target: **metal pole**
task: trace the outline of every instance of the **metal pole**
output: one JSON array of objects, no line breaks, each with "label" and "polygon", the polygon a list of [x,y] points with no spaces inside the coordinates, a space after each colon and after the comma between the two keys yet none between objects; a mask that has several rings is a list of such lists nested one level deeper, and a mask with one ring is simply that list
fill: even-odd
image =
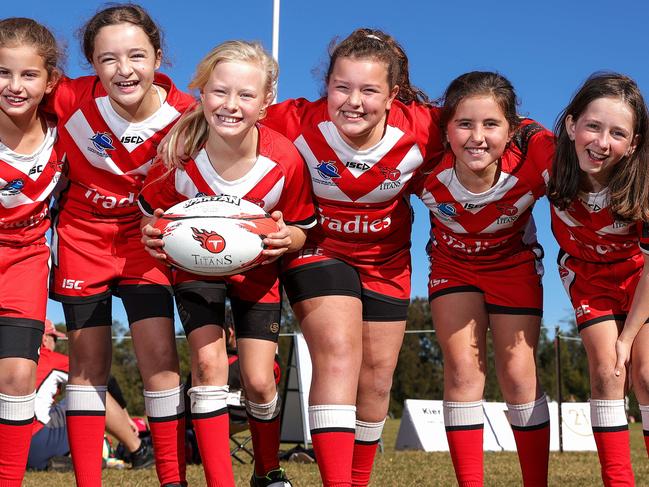
[{"label": "metal pole", "polygon": [[[280,0],[273,0],[273,15],[272,38],[272,54],[274,59],[279,63],[279,32],[280,10]],[[277,90],[276,95],[273,103],[277,102]],[[278,91],[278,85],[277,88]]]},{"label": "metal pole", "polygon": [[557,399],[558,406],[559,448],[560,452],[563,452],[562,421],[562,404],[563,400],[562,395],[561,357],[560,334],[560,330],[559,326],[555,326],[555,355],[556,377]]}]

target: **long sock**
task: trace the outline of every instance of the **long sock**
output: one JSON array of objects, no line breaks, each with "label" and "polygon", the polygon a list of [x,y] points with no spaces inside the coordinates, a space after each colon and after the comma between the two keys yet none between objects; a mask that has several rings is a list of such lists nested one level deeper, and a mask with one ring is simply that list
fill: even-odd
[{"label": "long sock", "polygon": [[624,405],[624,400],[611,400],[591,399],[591,422],[599,457],[603,482],[606,487],[613,486],[635,486],[633,471],[631,465],[629,435],[628,425]]},{"label": "long sock", "polygon": [[31,439],[34,416],[34,405],[35,393],[23,396],[15,396],[0,394],[0,487],[20,487],[24,476]]},{"label": "long sock", "polygon": [[201,386],[193,387],[189,390],[192,418],[208,487],[235,487],[229,444],[229,419],[226,402],[228,390],[227,384],[222,386]]},{"label": "long sock", "polygon": [[640,409],[642,418],[643,431],[645,447],[648,455],[649,455],[649,405],[639,405]]},{"label": "long sock", "polygon": [[351,474],[354,445],[355,423],[355,415],[356,409],[354,405],[315,405],[309,407],[308,412],[312,440],[318,466],[324,487],[351,487]]},{"label": "long sock", "polygon": [[280,443],[280,420],[279,415],[281,408],[281,402],[277,393],[271,402],[263,404],[258,404],[247,400],[246,405],[252,437],[255,462],[255,474],[260,477],[265,475],[269,472],[279,468],[279,464],[278,455]]},{"label": "long sock", "polygon": [[384,426],[385,420],[378,422],[365,422],[357,419],[355,426],[355,436],[352,467],[352,486],[367,486],[369,483],[375,456]]},{"label": "long sock", "polygon": [[66,397],[67,405],[66,418],[68,438],[76,480],[77,487],[101,487],[102,455],[105,421],[106,386],[89,386],[68,384],[66,388]]},{"label": "long sock", "polygon": [[144,391],[145,409],[147,415],[153,443],[157,474],[160,484],[173,483],[186,483],[185,472],[186,468],[185,457],[185,422],[184,389],[182,385],[173,389],[158,391]]},{"label": "long sock", "polygon": [[524,486],[528,487],[547,486],[548,480],[548,472],[550,428],[549,410],[545,393],[535,401],[523,404],[507,404],[508,410],[508,416],[516,442]]},{"label": "long sock", "polygon": [[459,487],[479,487],[483,485],[483,448],[484,414],[482,400],[473,402],[459,402],[443,401],[443,409],[445,426],[448,443]]}]

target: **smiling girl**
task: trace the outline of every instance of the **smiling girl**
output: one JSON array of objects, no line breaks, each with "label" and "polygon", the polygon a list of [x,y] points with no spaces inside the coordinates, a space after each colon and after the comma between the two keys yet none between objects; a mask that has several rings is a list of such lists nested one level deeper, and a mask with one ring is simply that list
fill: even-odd
[{"label": "smiling girl", "polygon": [[427,97],[410,84],[407,57],[400,45],[390,36],[380,30],[358,29],[332,48],[326,78],[326,97],[312,103],[304,99],[291,100],[270,107],[264,123],[287,135],[302,153],[310,172],[320,225],[311,230],[302,251],[284,257],[282,276],[285,288],[308,344],[314,372],[309,397],[309,422],[321,476],[325,485],[367,485],[388,409],[392,379],[403,337],[410,295],[410,236],[412,216],[409,200],[409,186],[415,171],[438,157],[441,152],[437,109],[427,104]]},{"label": "smiling girl", "polygon": [[50,195],[59,178],[61,170],[61,155],[55,146],[56,134],[55,123],[38,111],[43,97],[51,92],[60,76],[58,65],[60,54],[55,38],[45,27],[29,18],[9,18],[0,21],[0,485],[18,487],[22,484],[31,439],[34,408],[36,370],[46,311],[50,251],[44,236],[50,224],[48,211]]},{"label": "smiling girl", "polygon": [[549,444],[549,415],[547,402],[536,375],[535,352],[539,336],[542,309],[541,264],[542,250],[537,241],[531,212],[535,201],[544,194],[553,151],[553,135],[532,120],[518,118],[515,90],[506,78],[494,72],[469,72],[455,79],[445,91],[441,120],[447,144],[447,151],[441,163],[418,184],[417,192],[430,210],[431,224],[429,297],[433,322],[444,357],[444,418],[449,446],[459,485],[472,487],[483,484],[483,439],[484,417],[482,402],[486,371],[487,331],[491,330],[495,353],[497,377],[508,408],[508,416],[514,433],[525,487],[547,485]]},{"label": "smiling girl", "polygon": [[[226,295],[230,299],[234,320],[242,381],[253,442],[255,469],[250,482],[253,487],[290,486],[278,459],[281,407],[273,373],[279,330],[281,293],[279,287],[278,256],[301,249],[308,228],[316,224],[308,174],[301,157],[291,142],[276,132],[258,123],[274,97],[278,68],[276,63],[258,44],[230,40],[214,48],[199,64],[189,88],[200,90],[200,105],[172,129],[164,158],[167,165],[159,164],[151,170],[139,199],[141,208],[148,217],[160,216],[161,211],[189,198],[227,195],[249,200],[263,207],[278,223],[280,231],[268,235],[265,239],[267,262],[244,273],[224,278],[209,278],[174,269],[174,289],[178,309],[190,346],[192,373],[192,387],[189,391],[192,419],[199,445],[208,486],[234,486],[228,436],[227,391],[228,362],[224,328]],[[180,152],[192,156],[183,164],[173,163],[178,159],[175,148],[179,139],[184,141]],[[146,224],[143,231],[145,241],[161,232]]]},{"label": "smiling girl", "polygon": [[649,453],[649,358],[646,351],[649,346],[649,328],[643,326],[649,317],[649,259],[644,258],[649,251],[649,175],[647,171],[649,118],[644,100],[635,82],[623,74],[595,74],[585,82],[562,113],[556,125],[557,148],[548,189],[552,208],[552,229],[561,249],[558,259],[560,275],[575,310],[577,325],[588,357],[591,388],[591,421],[600,460],[602,477],[605,485],[634,485],[630,456],[628,425],[624,406],[625,384],[629,373],[642,414],[645,443]]},{"label": "smiling girl", "polygon": [[67,154],[69,183],[59,198],[53,238],[54,262],[51,296],[63,304],[68,332],[70,352],[70,380],[67,388],[69,441],[78,485],[99,485],[101,481],[101,452],[104,428],[106,384],[111,362],[111,300],[113,295],[121,296],[127,314],[139,368],[144,384],[145,406],[153,438],[158,476],[161,484],[184,482],[184,403],[174,338],[172,297],[169,270],[162,264],[144,254],[140,241],[140,215],[136,199],[160,141],[188,106],[194,103],[191,97],[178,91],[169,78],[156,72],[162,59],[160,30],[143,8],[133,4],[114,6],[100,11],[87,22],[81,31],[83,53],[97,75],[62,81],[53,95],[51,105],[58,118],[62,144]]}]

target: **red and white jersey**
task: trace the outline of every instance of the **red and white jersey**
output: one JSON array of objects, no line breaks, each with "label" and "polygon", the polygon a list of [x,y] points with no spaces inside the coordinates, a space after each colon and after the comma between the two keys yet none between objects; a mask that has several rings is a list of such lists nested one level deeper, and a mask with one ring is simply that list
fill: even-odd
[{"label": "red and white jersey", "polygon": [[148,171],[156,155],[157,145],[185,110],[196,102],[192,97],[177,90],[169,78],[156,72],[154,83],[167,91],[166,99],[155,113],[144,121],[135,123],[123,119],[114,109],[99,79],[95,76],[63,80],[58,84],[49,107],[58,117],[62,146],[66,153],[68,186],[59,199],[59,207],[82,217],[96,217],[104,219],[122,218],[126,216],[139,217],[136,199]]},{"label": "red and white jersey", "polygon": [[603,263],[625,260],[641,251],[649,254],[649,229],[646,223],[630,222],[616,220],[610,210],[609,191],[605,189],[597,193],[579,193],[577,197],[565,211],[560,210],[552,204],[551,213],[552,229],[555,237],[561,249],[571,256],[588,262]]},{"label": "red and white jersey", "polygon": [[36,385],[35,412],[36,422],[32,434],[37,432],[46,424],[50,421],[50,408],[55,403],[55,398],[60,391],[60,388],[68,382],[69,364],[69,359],[67,355],[52,351],[41,345],[39,361],[36,372]]},{"label": "red and white jersey", "polygon": [[456,158],[450,150],[446,153],[441,163],[436,166],[433,171],[416,183],[416,191],[430,210],[431,222],[431,240],[436,249],[451,257],[492,260],[511,255],[536,243],[536,231],[531,213],[535,201],[545,194],[554,150],[553,134],[533,121],[525,118],[501,158],[501,171],[497,182],[487,191],[478,194],[468,191],[457,178],[454,167]]},{"label": "red and white jersey", "polygon": [[57,135],[55,126],[47,127],[43,142],[34,153],[27,155],[15,153],[0,142],[0,244],[13,245],[24,245],[43,238],[50,224],[48,213],[49,198],[61,175],[62,161],[58,143],[55,147]]},{"label": "red and white jersey", "polygon": [[259,155],[252,169],[241,178],[231,181],[223,179],[213,167],[205,150],[200,150],[196,157],[187,161],[183,169],[168,170],[163,164],[156,164],[149,173],[138,199],[142,213],[152,217],[154,209],[161,208],[165,210],[178,203],[198,196],[227,194],[240,197],[258,205],[269,213],[275,210],[282,211],[285,223],[307,229],[315,225],[316,221],[308,174],[300,155],[291,142],[279,133],[262,125],[257,125],[259,132]]},{"label": "red and white jersey", "polygon": [[431,165],[439,160],[442,150],[439,122],[439,109],[414,103],[407,106],[395,100],[388,114],[384,136],[374,147],[357,151],[345,142],[328,116],[326,99],[310,102],[304,99],[295,99],[269,107],[267,116],[263,121],[292,140],[305,159],[311,177],[318,215],[319,225],[310,232],[309,240],[346,261],[373,263],[388,259],[398,251],[409,248],[412,214],[409,202],[409,185],[415,172],[426,163]]}]

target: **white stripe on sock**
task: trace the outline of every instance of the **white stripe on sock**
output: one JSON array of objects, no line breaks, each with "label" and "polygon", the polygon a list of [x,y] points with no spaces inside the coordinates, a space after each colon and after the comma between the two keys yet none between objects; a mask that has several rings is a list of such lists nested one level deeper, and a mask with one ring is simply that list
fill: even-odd
[{"label": "white stripe on sock", "polygon": [[446,427],[465,426],[484,424],[484,419],[483,400],[471,402],[463,402],[443,401],[443,405],[444,423]]},{"label": "white stripe on sock", "polygon": [[367,422],[356,420],[355,439],[356,441],[367,442],[376,442],[380,440],[383,429],[385,424],[385,420],[378,422]]},{"label": "white stripe on sock", "polygon": [[328,428],[343,428],[353,430],[355,429],[356,415],[356,407],[353,405],[315,405],[308,408],[310,430],[314,430]]},{"label": "white stripe on sock", "polygon": [[626,425],[628,424],[625,409],[624,399],[616,400],[591,399],[590,403],[592,427],[614,427]]},{"label": "white stripe on sock", "polygon": [[522,404],[513,404],[507,403],[508,411],[508,418],[512,426],[526,427],[540,425],[549,421],[549,410],[546,396],[544,393],[540,398],[533,402]]},{"label": "white stripe on sock", "polygon": [[0,419],[11,421],[26,421],[32,419],[34,416],[34,400],[36,395],[35,391],[31,394],[23,396],[13,396],[0,393]]},{"label": "white stripe on sock", "polygon": [[66,402],[68,411],[105,411],[107,386],[92,386],[68,384],[66,387]]},{"label": "white stripe on sock", "polygon": [[229,389],[229,386],[225,385],[221,386],[198,386],[190,388],[188,392],[190,397],[190,404],[191,412],[195,414],[206,414],[221,410],[227,407],[226,401]]},{"label": "white stripe on sock", "polygon": [[177,416],[181,415],[185,411],[184,392],[184,387],[181,385],[173,389],[158,391],[144,391],[145,409],[147,416],[151,418],[161,418]]}]

